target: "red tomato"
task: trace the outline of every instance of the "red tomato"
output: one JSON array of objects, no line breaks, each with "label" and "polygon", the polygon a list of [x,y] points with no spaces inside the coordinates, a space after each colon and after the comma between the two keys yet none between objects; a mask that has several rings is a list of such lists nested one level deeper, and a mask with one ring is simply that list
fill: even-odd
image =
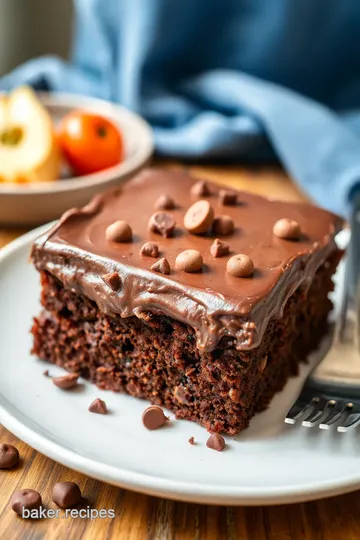
[{"label": "red tomato", "polygon": [[121,134],[115,125],[108,119],[99,115],[77,110],[70,113],[64,117],[60,125],[59,134],[59,144],[66,159],[76,175],[84,175],[93,173],[114,166],[123,160],[123,139]]}]

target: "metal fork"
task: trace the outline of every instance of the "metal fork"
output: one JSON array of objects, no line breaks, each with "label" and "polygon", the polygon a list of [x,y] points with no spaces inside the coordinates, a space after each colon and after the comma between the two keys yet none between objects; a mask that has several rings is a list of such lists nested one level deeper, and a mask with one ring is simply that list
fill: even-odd
[{"label": "metal fork", "polygon": [[347,260],[344,275],[342,302],[339,314],[335,324],[332,345],[322,361],[309,375],[297,400],[286,415],[285,422],[289,424],[294,424],[299,421],[306,427],[313,427],[317,425],[321,429],[327,429],[336,424],[338,432],[345,432],[360,424],[360,277],[360,193],[355,197],[351,222],[351,237],[347,252]]}]

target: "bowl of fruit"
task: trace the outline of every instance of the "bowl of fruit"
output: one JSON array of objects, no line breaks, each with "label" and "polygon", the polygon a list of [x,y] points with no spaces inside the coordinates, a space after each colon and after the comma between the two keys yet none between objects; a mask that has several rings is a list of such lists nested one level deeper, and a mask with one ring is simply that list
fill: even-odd
[{"label": "bowl of fruit", "polygon": [[19,87],[9,94],[0,94],[0,225],[34,225],[57,219],[67,208],[85,205],[94,194],[119,184],[131,176],[147,163],[153,152],[153,138],[150,126],[139,116],[123,107],[98,99],[71,94],[47,93],[36,94],[29,87]]}]

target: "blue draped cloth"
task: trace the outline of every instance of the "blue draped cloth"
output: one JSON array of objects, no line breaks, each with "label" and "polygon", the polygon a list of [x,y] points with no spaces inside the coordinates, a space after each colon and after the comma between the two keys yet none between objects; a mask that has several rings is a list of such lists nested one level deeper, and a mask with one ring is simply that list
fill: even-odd
[{"label": "blue draped cloth", "polygon": [[351,195],[360,178],[360,0],[193,0],[75,0],[76,18],[73,56],[70,64],[53,57],[35,58],[0,80],[0,89],[8,90],[21,83],[28,83],[38,89],[87,94],[118,102],[143,115],[153,126],[157,151],[161,155],[189,159],[218,158],[235,160],[264,158],[271,148],[295,180],[318,204],[344,215],[348,215]]}]

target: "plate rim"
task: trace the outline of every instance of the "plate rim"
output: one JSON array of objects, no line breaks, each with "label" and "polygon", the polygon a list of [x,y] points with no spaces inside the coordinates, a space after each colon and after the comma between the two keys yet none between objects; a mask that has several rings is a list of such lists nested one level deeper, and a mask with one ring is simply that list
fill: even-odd
[{"label": "plate rim", "polygon": [[[339,495],[353,491],[360,487],[360,471],[348,477],[314,483],[306,483],[300,486],[244,487],[236,487],[216,485],[204,485],[197,483],[183,482],[131,471],[103,463],[95,459],[84,456],[48,438],[30,427],[11,412],[0,401],[0,421],[5,428],[36,450],[67,467],[107,483],[146,494],[186,502],[225,505],[244,505],[249,506],[283,504],[303,502],[321,498]],[[30,231],[16,239],[0,249],[0,267],[16,251],[30,245],[36,237],[49,228],[52,224],[47,224]]]}]

